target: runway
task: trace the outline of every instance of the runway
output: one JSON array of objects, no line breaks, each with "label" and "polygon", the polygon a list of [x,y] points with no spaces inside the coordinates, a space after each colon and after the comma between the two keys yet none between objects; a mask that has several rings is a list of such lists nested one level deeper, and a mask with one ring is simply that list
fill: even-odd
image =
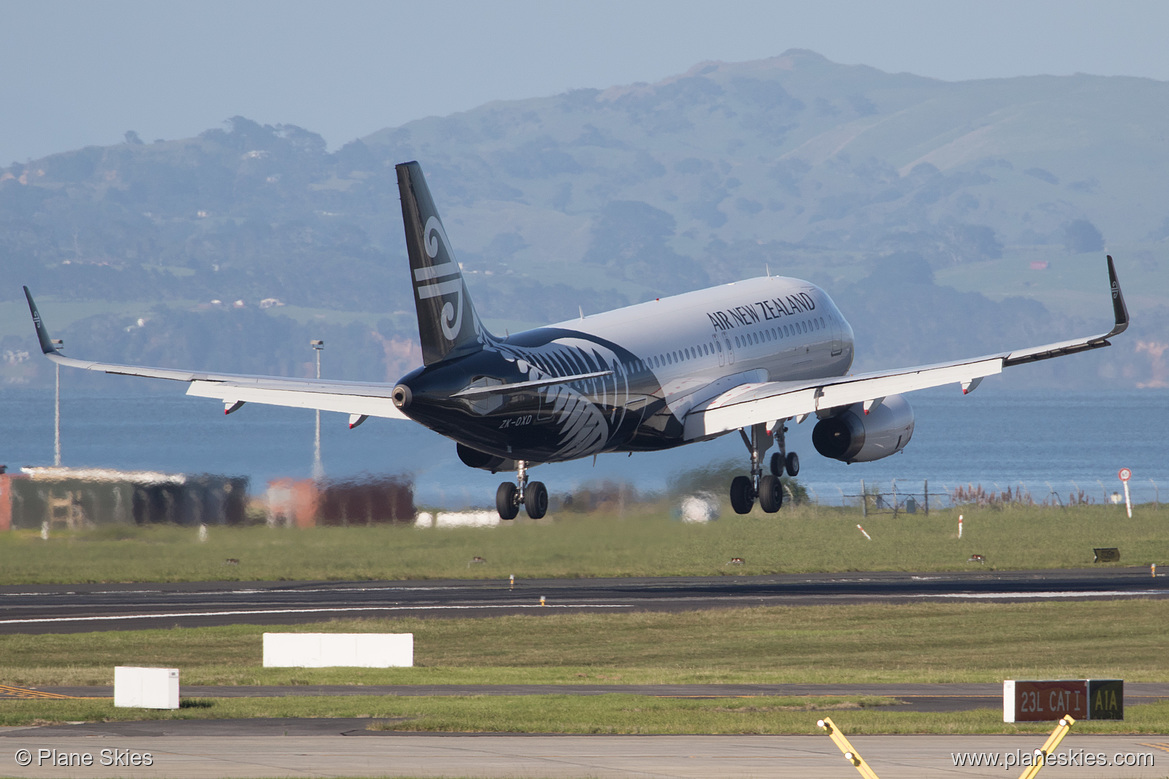
[{"label": "runway", "polygon": [[1144,567],[996,572],[912,573],[901,572],[702,577],[552,580],[476,580],[395,582],[248,582],[7,586],[0,588],[0,633],[48,633],[235,624],[298,624],[348,617],[385,617],[401,615],[429,617],[483,617],[523,613],[532,615],[589,611],[680,611],[731,607],[917,602],[934,600],[1009,601],[1085,599],[1160,598],[1169,596],[1169,576],[1152,577]]}]

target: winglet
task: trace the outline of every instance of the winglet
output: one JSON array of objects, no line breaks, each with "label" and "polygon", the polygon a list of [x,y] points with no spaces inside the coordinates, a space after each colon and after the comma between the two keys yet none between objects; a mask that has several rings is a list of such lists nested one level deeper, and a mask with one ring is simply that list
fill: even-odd
[{"label": "winglet", "polygon": [[1104,334],[1021,350],[1009,353],[1003,357],[1002,367],[1009,367],[1093,349],[1110,346],[1110,339],[1122,333],[1128,328],[1130,320],[1114,265],[1113,258],[1108,254],[1107,263],[1114,313],[1114,326],[1109,332]]},{"label": "winglet", "polygon": [[29,307],[38,339],[43,353],[47,355],[55,355],[59,353],[47,331],[35,303],[27,286],[23,287]]},{"label": "winglet", "polygon": [[1114,327],[1105,338],[1109,338],[1125,331],[1129,324],[1129,316],[1111,255],[1107,255],[1107,264],[1112,295],[1115,321]]}]

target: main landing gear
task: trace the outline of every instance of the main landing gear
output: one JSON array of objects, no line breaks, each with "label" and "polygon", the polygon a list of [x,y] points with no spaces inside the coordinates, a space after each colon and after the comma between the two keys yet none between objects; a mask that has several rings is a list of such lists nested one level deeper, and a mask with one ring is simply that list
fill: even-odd
[{"label": "main landing gear", "polygon": [[[783,500],[783,489],[781,478],[785,471],[793,477],[799,473],[799,458],[795,452],[787,453],[785,445],[786,428],[781,419],[770,433],[764,424],[754,425],[749,429],[741,429],[740,433],[751,457],[750,476],[738,476],[733,479],[730,488],[730,496],[732,507],[737,514],[746,514],[750,512],[757,497],[764,512],[775,513],[781,508]],[[774,441],[780,450],[772,455],[768,474],[763,473],[762,458]]]},{"label": "main landing gear", "polygon": [[496,508],[502,520],[513,520],[518,514],[520,505],[524,505],[528,516],[533,519],[539,519],[545,517],[548,507],[548,495],[545,485],[538,481],[528,482],[527,461],[517,461],[517,483],[505,482],[499,485],[496,496]]}]

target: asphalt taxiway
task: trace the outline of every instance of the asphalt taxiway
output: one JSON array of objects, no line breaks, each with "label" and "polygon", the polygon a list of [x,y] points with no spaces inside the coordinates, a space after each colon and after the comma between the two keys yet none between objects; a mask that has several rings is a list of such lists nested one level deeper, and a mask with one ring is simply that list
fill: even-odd
[{"label": "asphalt taxiway", "polygon": [[[356,685],[221,685],[215,686],[183,685],[182,692],[184,699],[215,698],[233,698],[355,696],[512,696],[557,695],[589,696],[619,694],[667,698],[729,698],[792,697],[801,698],[877,696],[896,700],[887,707],[868,707],[899,712],[950,712],[1002,707],[1002,685],[990,683],[912,683],[870,684],[509,684],[488,685],[454,684]],[[0,699],[91,698],[113,698],[113,686],[51,686],[24,688],[0,685]],[[1169,700],[1169,683],[1128,683],[1125,688],[1125,706]]]},{"label": "asphalt taxiway", "polygon": [[[809,779],[843,779],[857,774],[827,736],[599,736],[423,735],[365,730],[358,721],[295,721],[204,722],[180,735],[183,724],[174,721],[29,728],[0,728],[0,773],[16,777],[169,777],[173,779],[207,779],[212,777],[393,776],[428,777],[540,777],[561,779],[650,777],[664,779],[704,779],[793,776]],[[1013,770],[1003,768],[1003,762],[1029,755],[1044,742],[1044,734],[970,736],[854,736],[849,739],[879,775],[918,779],[925,777],[1012,777],[1022,772],[1017,761]],[[1061,777],[1164,777],[1169,760],[1169,741],[1163,737],[1078,735],[1072,730],[1056,753],[1066,755],[1070,765],[1046,769]],[[955,765],[975,754],[996,760],[998,766]],[[82,760],[87,754],[93,766],[54,767],[49,761]],[[151,765],[126,766],[134,756]],[[100,765],[120,759],[123,765]],[[1097,757],[1110,764],[1102,768]]]},{"label": "asphalt taxiway", "polygon": [[549,614],[570,611],[674,611],[757,606],[916,602],[934,600],[1008,601],[1169,597],[1169,576],[1153,576],[1144,568],[1101,568],[1097,569],[939,573],[908,573],[900,572],[656,578],[517,580],[513,586],[508,578],[449,581],[382,582],[228,582],[161,584],[34,585],[0,587],[0,633],[46,633],[238,624],[292,624],[362,616],[482,617],[509,614]]}]

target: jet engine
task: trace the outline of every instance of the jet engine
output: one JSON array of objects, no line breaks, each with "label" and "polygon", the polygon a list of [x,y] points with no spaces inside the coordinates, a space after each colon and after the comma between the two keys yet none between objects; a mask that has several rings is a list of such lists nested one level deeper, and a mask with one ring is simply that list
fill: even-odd
[{"label": "jet engine", "polygon": [[457,453],[460,460],[469,467],[482,469],[495,473],[502,471],[517,471],[517,466],[514,460],[485,453],[459,443],[457,443]]},{"label": "jet engine", "polygon": [[891,395],[872,405],[867,415],[861,403],[847,407],[838,413],[819,421],[812,432],[812,444],[822,456],[848,463],[874,461],[897,453],[910,441],[914,428],[914,415],[907,401],[901,395]]}]

